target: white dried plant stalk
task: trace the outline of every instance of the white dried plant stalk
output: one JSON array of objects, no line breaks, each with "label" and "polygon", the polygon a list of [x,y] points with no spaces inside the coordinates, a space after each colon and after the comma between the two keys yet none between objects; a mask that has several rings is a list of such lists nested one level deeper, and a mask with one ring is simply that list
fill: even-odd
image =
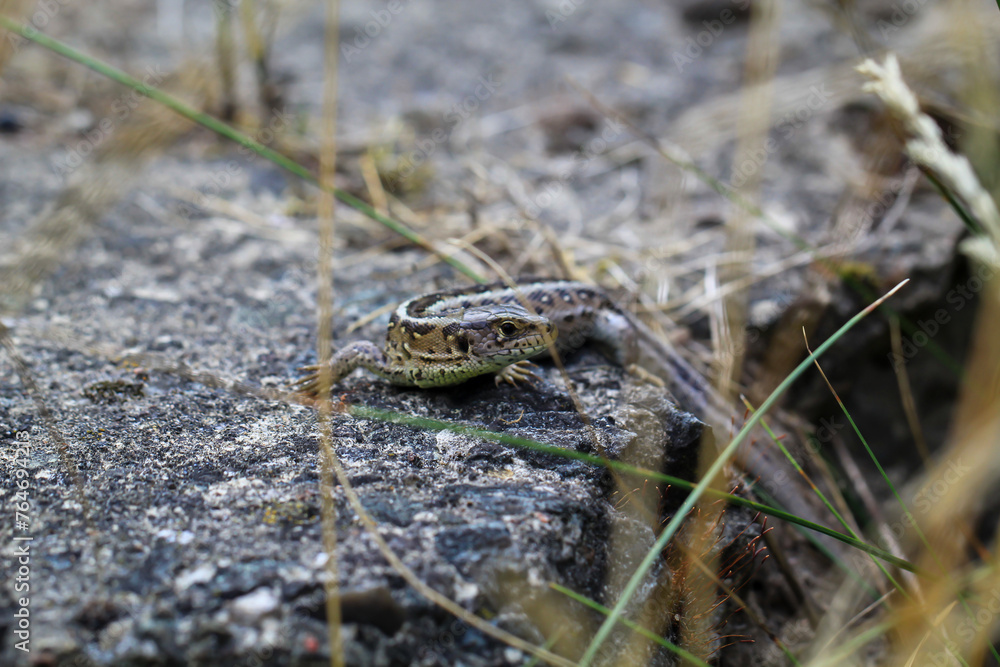
[{"label": "white dried plant stalk", "polygon": [[991,243],[981,239],[969,239],[962,249],[982,261],[997,265],[997,246],[1000,242],[1000,214],[993,199],[980,183],[967,159],[951,151],[944,142],[940,128],[930,117],[921,111],[916,97],[903,80],[896,54],[889,53],[883,66],[867,58],[856,70],[873,80],[864,85],[863,90],[876,94],[888,108],[903,124],[908,137],[905,146],[907,154],[917,163],[931,170],[945,186],[955,193],[968,205],[971,212],[989,234]]}]

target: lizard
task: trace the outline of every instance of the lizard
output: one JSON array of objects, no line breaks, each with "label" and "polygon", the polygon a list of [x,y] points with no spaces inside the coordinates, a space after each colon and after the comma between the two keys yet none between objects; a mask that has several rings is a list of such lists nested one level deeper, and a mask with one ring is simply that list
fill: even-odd
[{"label": "lizard", "polygon": [[[368,341],[354,342],[340,349],[329,361],[334,385],[360,366],[396,385],[423,388],[454,385],[487,373],[495,373],[496,383],[506,382],[513,385],[538,378],[527,359],[548,354],[550,344],[560,353],[571,351],[590,341],[599,343],[613,360],[625,367],[636,361],[635,331],[628,316],[599,288],[577,281],[538,279],[521,280],[516,290],[503,283],[457,288],[424,295],[403,302],[391,313],[383,349]],[[319,367],[315,365],[300,369],[309,373],[295,384],[302,393],[315,396],[319,390]]]}]

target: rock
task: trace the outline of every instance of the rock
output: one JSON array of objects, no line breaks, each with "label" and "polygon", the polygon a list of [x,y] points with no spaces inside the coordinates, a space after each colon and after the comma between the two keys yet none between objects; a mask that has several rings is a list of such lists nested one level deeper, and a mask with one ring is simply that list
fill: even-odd
[{"label": "rock", "polygon": [[237,598],[231,602],[231,612],[234,620],[243,624],[255,624],[264,616],[270,614],[279,606],[280,600],[270,588],[260,588],[251,593]]}]

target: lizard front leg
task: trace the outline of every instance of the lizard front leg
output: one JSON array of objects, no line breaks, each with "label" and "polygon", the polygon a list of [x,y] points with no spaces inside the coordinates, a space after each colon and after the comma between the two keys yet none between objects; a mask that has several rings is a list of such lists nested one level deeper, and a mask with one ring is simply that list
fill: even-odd
[{"label": "lizard front leg", "polygon": [[[395,381],[398,374],[391,371],[389,360],[381,348],[368,341],[360,341],[349,344],[337,351],[331,358],[329,364],[331,371],[331,386],[337,383],[356,369],[362,367],[382,377]],[[320,365],[310,365],[299,369],[308,373],[294,384],[298,391],[310,396],[317,396],[320,390]]]},{"label": "lizard front leg", "polygon": [[506,366],[496,373],[495,378],[495,383],[498,387],[502,382],[506,382],[512,386],[516,386],[521,383],[529,384],[536,381],[540,382],[541,378],[536,373],[537,366],[528,360],[522,360]]}]

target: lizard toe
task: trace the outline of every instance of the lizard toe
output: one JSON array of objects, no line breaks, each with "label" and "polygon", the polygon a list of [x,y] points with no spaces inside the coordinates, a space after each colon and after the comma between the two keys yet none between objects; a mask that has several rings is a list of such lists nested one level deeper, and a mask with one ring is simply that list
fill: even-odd
[{"label": "lizard toe", "polygon": [[538,367],[526,360],[522,360],[513,364],[506,366],[497,373],[495,377],[495,381],[498,386],[502,382],[506,382],[512,386],[516,386],[520,383],[524,383],[531,384],[535,382],[541,382],[542,378],[533,370]]},{"label": "lizard toe", "polygon": [[298,369],[302,371],[313,371],[295,381],[292,385],[295,390],[306,395],[313,396],[318,395],[319,385],[319,376],[317,366],[309,366]]}]

